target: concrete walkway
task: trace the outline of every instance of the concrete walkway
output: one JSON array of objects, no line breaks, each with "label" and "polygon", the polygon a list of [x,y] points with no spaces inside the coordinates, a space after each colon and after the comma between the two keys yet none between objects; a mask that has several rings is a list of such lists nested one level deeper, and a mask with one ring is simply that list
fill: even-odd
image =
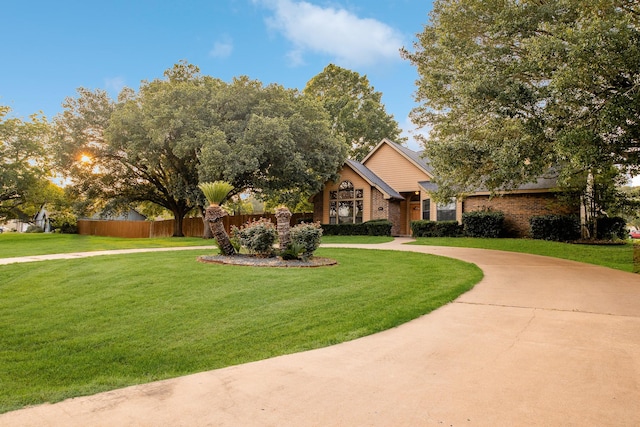
[{"label": "concrete walkway", "polygon": [[475,288],[448,305],[397,328],[335,346],[69,400],[57,404],[37,406],[0,415],[0,426],[579,426],[640,426],[640,277],[630,273],[546,257],[486,250],[400,245],[401,239],[380,245],[331,245],[421,252],[457,258],[477,264],[486,276]]}]

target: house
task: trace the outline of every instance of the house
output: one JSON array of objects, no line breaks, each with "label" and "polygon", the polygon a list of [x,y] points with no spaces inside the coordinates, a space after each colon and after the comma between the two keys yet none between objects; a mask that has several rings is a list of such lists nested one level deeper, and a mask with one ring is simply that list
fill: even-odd
[{"label": "house", "polygon": [[325,183],[322,191],[311,198],[314,205],[314,220],[325,224],[358,223],[376,219],[387,219],[392,221],[392,235],[410,235],[410,221],[423,219],[435,221],[456,220],[461,223],[463,212],[483,210],[502,211],[505,215],[505,227],[509,235],[521,237],[529,235],[529,218],[536,215],[578,213],[578,209],[565,204],[555,189],[555,180],[542,178],[535,183],[524,185],[515,190],[492,197],[489,192],[476,192],[461,200],[453,200],[445,205],[435,203],[430,195],[436,188],[433,171],[419,153],[384,138],[361,162],[347,160],[340,170],[338,181]]}]

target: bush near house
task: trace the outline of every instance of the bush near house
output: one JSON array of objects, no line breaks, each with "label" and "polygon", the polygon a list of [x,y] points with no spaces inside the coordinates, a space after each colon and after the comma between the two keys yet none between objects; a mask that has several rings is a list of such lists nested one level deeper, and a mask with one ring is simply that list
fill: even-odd
[{"label": "bush near house", "polygon": [[597,239],[607,240],[622,239],[626,239],[628,236],[628,230],[626,226],[626,221],[620,217],[601,217],[597,219]]},{"label": "bush near house", "polygon": [[413,237],[461,237],[463,234],[463,226],[456,221],[438,221],[419,220],[411,222],[411,228]]},{"label": "bush near house", "polygon": [[532,216],[530,219],[531,235],[533,239],[557,241],[562,242],[567,242],[576,240],[580,238],[580,221],[578,217],[570,215],[543,215],[541,216]]},{"label": "bush near house", "polygon": [[505,233],[504,226],[504,213],[500,211],[475,211],[471,212],[467,212],[462,214],[462,222],[464,235],[468,237],[493,238],[503,237]]},{"label": "bush near house", "polygon": [[331,236],[367,235],[374,236],[391,236],[391,229],[393,224],[389,221],[384,219],[372,220],[357,224],[322,224],[322,235]]}]

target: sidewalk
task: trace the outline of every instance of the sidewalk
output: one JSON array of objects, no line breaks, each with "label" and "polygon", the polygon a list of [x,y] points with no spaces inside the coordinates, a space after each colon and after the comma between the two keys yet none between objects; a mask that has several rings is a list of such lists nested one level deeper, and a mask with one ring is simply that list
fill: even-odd
[{"label": "sidewalk", "polygon": [[444,307],[392,330],[325,348],[64,401],[53,405],[42,405],[0,415],[0,426],[428,426],[639,426],[640,422],[640,279],[639,275],[554,258],[487,250],[403,245],[398,241],[377,245],[329,245],[412,251],[452,257],[475,263],[484,271],[485,277],[475,288]]},{"label": "sidewalk", "polygon": [[203,250],[216,249],[218,246],[189,246],[185,247],[174,247],[148,248],[128,249],[82,252],[53,254],[37,255],[20,257],[4,258],[0,258],[0,265],[51,260],[72,259],[99,256],[121,254],[127,254],[147,252],[177,251],[203,249]]}]

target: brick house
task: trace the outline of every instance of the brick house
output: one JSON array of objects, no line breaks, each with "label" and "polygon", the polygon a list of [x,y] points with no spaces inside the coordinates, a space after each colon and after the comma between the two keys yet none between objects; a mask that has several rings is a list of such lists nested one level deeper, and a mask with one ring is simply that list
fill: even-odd
[{"label": "brick house", "polygon": [[523,185],[516,190],[491,197],[489,192],[476,192],[461,200],[453,200],[447,205],[436,204],[429,194],[436,189],[432,170],[419,153],[384,138],[361,162],[347,160],[339,172],[340,178],[335,182],[326,182],[322,191],[311,198],[314,205],[314,221],[328,224],[349,223],[358,223],[376,219],[389,219],[393,224],[392,235],[410,235],[410,221],[424,219],[435,221],[454,220],[461,222],[463,213],[480,210],[502,211],[505,215],[505,226],[509,235],[522,237],[529,235],[529,218],[534,215],[578,213],[578,208],[566,205],[558,196],[555,180],[542,178],[535,183]]}]

